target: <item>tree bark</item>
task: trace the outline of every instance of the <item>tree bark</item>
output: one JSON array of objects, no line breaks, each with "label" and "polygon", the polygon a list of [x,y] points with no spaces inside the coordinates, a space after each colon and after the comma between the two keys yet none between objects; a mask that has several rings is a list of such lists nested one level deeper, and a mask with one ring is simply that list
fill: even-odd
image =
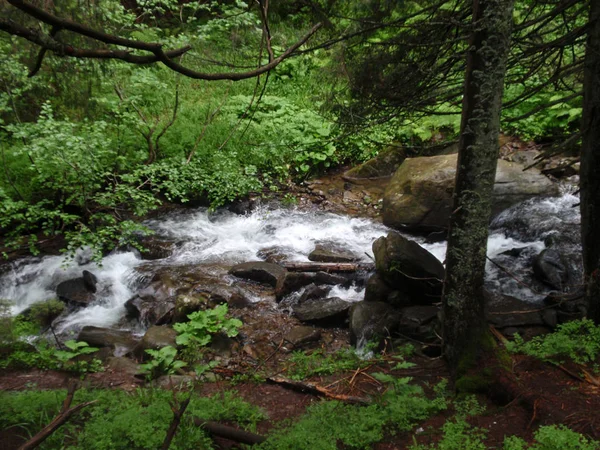
[{"label": "tree bark", "polygon": [[473,0],[473,20],[474,30],[470,38],[465,79],[460,138],[453,211],[450,218],[443,300],[443,316],[444,351],[454,380],[476,363],[487,334],[484,312],[483,287],[485,270],[488,229],[491,213],[491,204],[499,147],[500,112],[512,21],[513,0]]},{"label": "tree bark", "polygon": [[600,324],[600,237],[598,233],[600,229],[600,3],[593,0],[590,4],[589,24],[584,69],[584,86],[581,159],[580,173],[581,211],[581,226],[584,272],[584,280],[586,287],[586,297],[589,307],[589,317],[593,319],[596,324]]}]

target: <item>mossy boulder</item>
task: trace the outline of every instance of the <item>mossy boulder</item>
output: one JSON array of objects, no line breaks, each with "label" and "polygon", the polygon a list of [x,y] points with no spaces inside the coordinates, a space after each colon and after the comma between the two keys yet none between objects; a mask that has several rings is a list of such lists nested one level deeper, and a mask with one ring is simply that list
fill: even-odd
[{"label": "mossy boulder", "polygon": [[375,179],[391,177],[407,156],[403,148],[394,146],[389,146],[373,158],[356,167],[353,168],[344,173],[343,179],[352,182],[359,182],[364,179]]},{"label": "mossy boulder", "polygon": [[[452,206],[452,200],[457,164],[457,154],[427,157],[407,158],[395,173],[387,186],[383,200],[383,220],[386,225],[396,229],[435,230],[447,228]],[[530,198],[540,196],[554,196],[559,195],[558,187],[536,169],[523,170],[525,166],[515,163],[498,160],[493,197],[493,216],[515,204]]]}]

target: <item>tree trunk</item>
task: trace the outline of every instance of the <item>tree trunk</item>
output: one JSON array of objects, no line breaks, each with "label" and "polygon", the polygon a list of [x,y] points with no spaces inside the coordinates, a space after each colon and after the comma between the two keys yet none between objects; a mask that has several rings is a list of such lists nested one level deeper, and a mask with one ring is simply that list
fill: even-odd
[{"label": "tree trunk", "polygon": [[580,171],[581,205],[581,225],[584,272],[584,279],[586,287],[586,297],[589,307],[589,317],[593,319],[596,324],[600,324],[600,237],[598,233],[600,229],[600,3],[593,0],[590,4],[590,14],[584,71],[584,86],[582,132],[581,166]]},{"label": "tree trunk", "polygon": [[453,211],[450,218],[443,300],[443,316],[444,352],[455,380],[476,364],[485,341],[487,330],[484,313],[483,286],[485,270],[488,229],[491,213],[491,203],[499,149],[500,112],[512,20],[513,0],[473,0],[473,21],[474,29],[469,43],[470,47],[467,58],[460,138]]}]

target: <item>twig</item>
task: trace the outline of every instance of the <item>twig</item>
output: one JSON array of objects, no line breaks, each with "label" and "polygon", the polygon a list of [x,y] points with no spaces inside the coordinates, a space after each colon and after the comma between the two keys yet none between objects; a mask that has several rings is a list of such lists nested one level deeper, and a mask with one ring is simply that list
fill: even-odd
[{"label": "twig", "polygon": [[[191,398],[191,394],[180,404],[179,408],[176,408],[176,399],[171,404],[171,409],[173,413],[173,419],[170,425],[166,436],[162,446],[160,450],[168,450],[170,446],[171,442],[174,437],[183,415],[190,402]],[[175,398],[175,392],[173,392]]]},{"label": "twig", "polygon": [[265,441],[266,437],[228,426],[216,422],[208,421],[204,421],[196,417],[194,420],[195,425],[204,429],[211,434],[244,444],[250,445],[259,444]]},{"label": "twig", "polygon": [[312,383],[297,381],[282,377],[269,377],[266,381],[294,390],[302,392],[306,392],[314,395],[321,396],[354,404],[360,404],[367,405],[372,403],[370,399],[334,393],[321,386]]},{"label": "twig", "polygon": [[97,403],[97,400],[82,403],[74,407],[70,408],[77,386],[76,381],[69,384],[67,395],[63,403],[60,413],[46,426],[18,449],[21,450],[28,450],[36,448],[41,444],[55,431],[65,423],[75,414],[82,409],[92,404]]}]

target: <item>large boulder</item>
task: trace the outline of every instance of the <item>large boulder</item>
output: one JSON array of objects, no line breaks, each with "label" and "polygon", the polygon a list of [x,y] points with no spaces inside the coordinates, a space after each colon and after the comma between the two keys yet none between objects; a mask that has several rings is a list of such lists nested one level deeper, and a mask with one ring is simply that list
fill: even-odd
[{"label": "large boulder", "polygon": [[229,273],[237,277],[268,284],[275,287],[280,279],[284,277],[287,271],[286,269],[276,264],[258,261],[254,262],[249,262],[238,264],[230,269]]},{"label": "large boulder", "polygon": [[127,317],[133,319],[137,319],[142,325],[146,326],[159,325],[167,323],[171,321],[175,306],[176,298],[175,296],[165,298],[152,295],[141,292],[127,301],[124,305],[127,313]]},{"label": "large boulder", "polygon": [[425,249],[415,242],[407,239],[398,233],[391,231],[387,236],[378,238],[373,244],[373,252],[375,256],[376,271],[383,280],[394,290],[400,291],[404,295],[410,296],[412,301],[419,304],[428,304],[439,301],[442,290],[442,285],[445,274],[444,267],[438,259]]},{"label": "large boulder", "polygon": [[[428,157],[407,158],[393,176],[385,192],[383,206],[383,223],[393,228],[402,228],[426,230],[435,230],[447,228],[452,205],[452,199],[457,163],[457,154]],[[493,216],[510,206],[532,197],[541,196],[559,196],[558,186],[534,168],[524,172],[524,166],[499,159],[497,169],[493,198]]]}]

